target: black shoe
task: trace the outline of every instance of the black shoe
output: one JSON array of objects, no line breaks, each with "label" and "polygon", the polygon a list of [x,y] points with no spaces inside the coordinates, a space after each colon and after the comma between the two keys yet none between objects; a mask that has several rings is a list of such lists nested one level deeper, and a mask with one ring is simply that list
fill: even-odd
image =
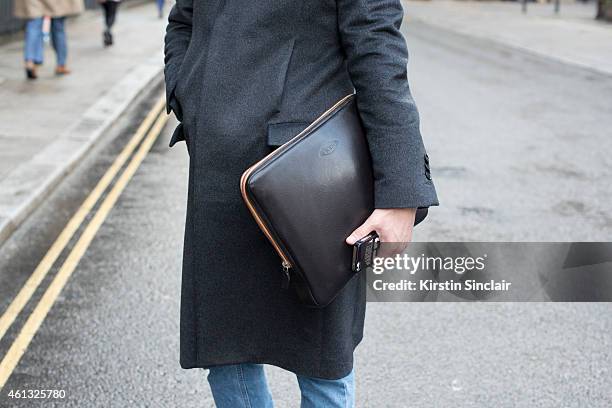
[{"label": "black shoe", "polygon": [[104,41],[104,46],[108,47],[113,45],[113,37],[111,32],[107,30],[106,30],[103,35]]},{"label": "black shoe", "polygon": [[34,80],[38,78],[35,68],[25,68],[26,76],[28,80]]}]

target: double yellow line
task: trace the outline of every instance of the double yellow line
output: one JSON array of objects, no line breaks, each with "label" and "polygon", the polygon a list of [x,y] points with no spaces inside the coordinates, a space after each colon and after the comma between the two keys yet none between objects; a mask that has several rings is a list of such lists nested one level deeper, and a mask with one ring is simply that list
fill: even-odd
[{"label": "double yellow line", "polygon": [[67,224],[7,309],[0,318],[0,341],[22,311],[77,231],[129,159],[131,159],[98,208],[42,297],[28,318],[17,337],[0,363],[0,392],[6,383],[67,282],[123,191],[139,167],[163,129],[169,118],[164,111],[164,98],[161,97],[146,117],[130,140]]}]

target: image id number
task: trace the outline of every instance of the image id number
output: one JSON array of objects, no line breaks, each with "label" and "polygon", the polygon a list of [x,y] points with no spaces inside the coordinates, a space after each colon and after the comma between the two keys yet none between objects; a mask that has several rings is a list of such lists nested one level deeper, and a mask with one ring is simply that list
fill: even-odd
[{"label": "image id number", "polygon": [[66,396],[66,390],[10,390],[7,396],[12,399],[64,399]]}]

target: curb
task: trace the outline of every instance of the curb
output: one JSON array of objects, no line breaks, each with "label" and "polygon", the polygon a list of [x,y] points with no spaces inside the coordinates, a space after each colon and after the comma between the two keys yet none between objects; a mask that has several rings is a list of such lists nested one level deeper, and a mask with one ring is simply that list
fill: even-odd
[{"label": "curb", "polygon": [[0,183],[0,247],[13,233],[53,191],[58,184],[81,162],[96,143],[140,94],[155,83],[161,82],[161,74],[164,68],[160,65],[161,57],[156,56],[135,67],[120,81],[111,88],[72,125],[68,128],[53,142],[29,160],[11,171]]}]

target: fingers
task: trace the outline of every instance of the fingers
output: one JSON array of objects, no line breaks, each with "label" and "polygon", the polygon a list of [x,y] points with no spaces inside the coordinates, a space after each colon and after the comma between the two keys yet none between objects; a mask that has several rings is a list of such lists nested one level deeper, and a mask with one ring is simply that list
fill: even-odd
[{"label": "fingers", "polygon": [[350,245],[354,245],[358,240],[366,236],[370,233],[375,230],[374,224],[372,222],[370,216],[363,224],[350,234],[350,236],[346,239],[346,243]]}]

